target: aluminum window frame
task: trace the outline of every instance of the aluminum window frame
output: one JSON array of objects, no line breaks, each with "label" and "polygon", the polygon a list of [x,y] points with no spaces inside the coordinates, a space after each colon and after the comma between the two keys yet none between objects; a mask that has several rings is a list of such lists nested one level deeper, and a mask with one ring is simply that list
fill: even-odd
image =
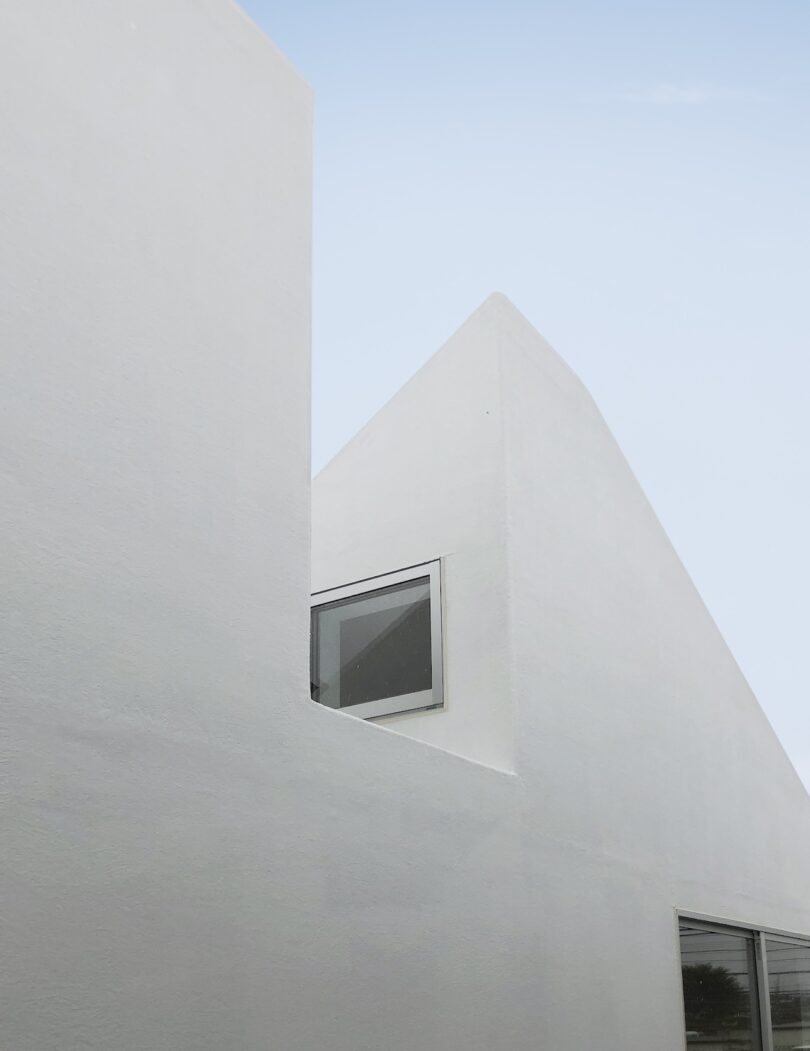
[{"label": "aluminum window frame", "polygon": [[[753,940],[754,949],[755,983],[757,994],[757,1011],[762,1051],[774,1051],[767,949],[767,940],[810,947],[810,937],[779,929],[677,909],[675,914],[678,939],[678,957],[680,961],[680,929],[682,924],[716,933],[741,935]],[[685,1005],[683,1001],[683,987],[681,982],[682,1005],[685,1019]],[[684,1048],[690,1051],[686,1038],[684,1032]]]},{"label": "aluminum window frame", "polygon": [[[431,646],[431,689],[331,709],[366,720],[375,720],[391,716],[423,711],[444,709],[444,662],[441,558],[436,560],[312,593],[310,601],[311,621],[310,658],[311,682],[315,683],[318,658],[318,621],[314,614],[317,609],[344,603],[346,599],[360,598],[393,586],[427,580],[429,588]],[[314,698],[314,702],[325,707],[332,707]]]}]

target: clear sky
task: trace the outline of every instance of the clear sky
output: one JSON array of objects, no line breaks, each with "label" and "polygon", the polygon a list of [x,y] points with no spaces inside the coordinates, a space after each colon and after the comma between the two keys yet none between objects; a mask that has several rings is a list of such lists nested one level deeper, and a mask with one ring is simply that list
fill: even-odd
[{"label": "clear sky", "polygon": [[243,6],[314,86],[316,102],[313,467],[320,468],[493,290],[504,291],[571,365],[591,391],[806,785],[810,781],[810,0],[629,0],[345,2],[243,0]]}]

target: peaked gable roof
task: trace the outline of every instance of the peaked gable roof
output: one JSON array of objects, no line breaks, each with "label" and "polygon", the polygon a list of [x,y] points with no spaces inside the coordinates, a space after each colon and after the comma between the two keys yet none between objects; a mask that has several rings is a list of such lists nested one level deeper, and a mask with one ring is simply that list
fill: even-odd
[{"label": "peaked gable roof", "polygon": [[447,583],[446,710],[391,723],[394,729],[493,765],[516,770],[548,798],[547,829],[589,845],[640,853],[656,864],[680,841],[683,858],[698,850],[706,866],[734,865],[753,885],[763,878],[740,829],[756,830],[781,864],[798,897],[807,892],[810,869],[810,799],[584,385],[507,298],[493,294],[315,479],[313,494],[313,575],[318,590],[441,557]]}]

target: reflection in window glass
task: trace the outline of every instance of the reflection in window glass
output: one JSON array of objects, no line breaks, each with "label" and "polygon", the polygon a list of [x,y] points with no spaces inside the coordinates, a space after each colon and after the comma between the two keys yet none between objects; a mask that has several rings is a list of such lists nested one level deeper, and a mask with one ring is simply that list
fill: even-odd
[{"label": "reflection in window glass", "polygon": [[682,922],[680,934],[687,1045],[710,1051],[761,1051],[757,998],[756,968],[753,937],[749,932],[727,933],[692,926]]},{"label": "reflection in window glass", "polygon": [[810,946],[768,939],[766,943],[767,964],[774,1051],[785,1051],[810,1046]]},{"label": "reflection in window glass", "polygon": [[423,577],[315,606],[312,612],[313,697],[322,704],[335,708],[350,708],[366,716],[431,706],[436,703],[432,693],[433,686],[430,578]]}]

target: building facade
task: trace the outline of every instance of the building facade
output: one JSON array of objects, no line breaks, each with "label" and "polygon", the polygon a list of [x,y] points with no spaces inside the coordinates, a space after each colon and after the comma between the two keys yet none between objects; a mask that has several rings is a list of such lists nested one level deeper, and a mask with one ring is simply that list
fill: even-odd
[{"label": "building facade", "polygon": [[[3,184],[1,347],[3,674],[8,786],[2,870],[7,919],[2,945],[3,1043],[17,1051],[315,1051],[527,1051],[534,1048],[681,1051],[687,1045],[769,1051],[809,1044],[810,800],[585,389],[505,297],[494,295],[313,482],[310,561],[309,400],[311,101],[307,86],[267,39],[226,0],[89,0],[85,5],[9,4],[0,12]],[[315,606],[317,647],[310,670],[310,606]]]}]

